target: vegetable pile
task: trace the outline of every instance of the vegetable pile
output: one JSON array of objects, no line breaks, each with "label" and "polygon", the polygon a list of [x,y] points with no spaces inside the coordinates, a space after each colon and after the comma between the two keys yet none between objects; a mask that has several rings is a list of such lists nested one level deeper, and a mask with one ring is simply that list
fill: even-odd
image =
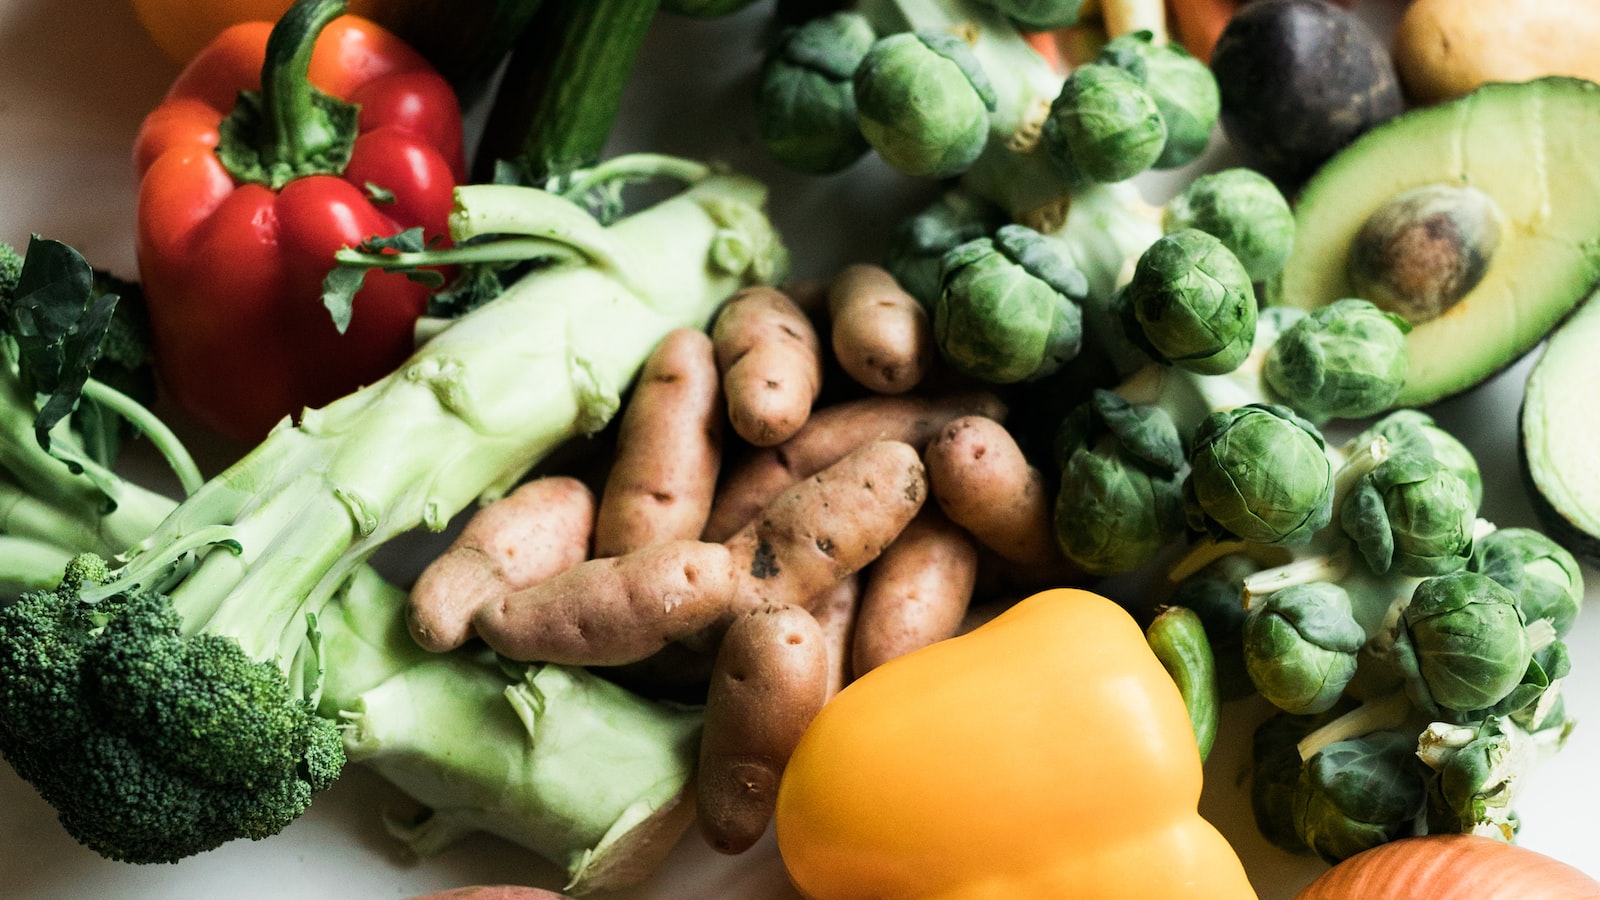
[{"label": "vegetable pile", "polygon": [[[354,761],[388,779],[426,811],[385,825],[418,856],[487,831],[560,866],[572,897],[646,881],[689,830],[719,854],[744,854],[772,830],[791,881],[808,897],[1029,895],[1253,897],[1245,867],[1195,805],[1223,716],[1252,717],[1245,790],[1258,832],[1279,850],[1328,862],[1335,882],[1381,852],[1443,854],[1515,844],[1520,788],[1577,727],[1562,701],[1594,527],[1584,513],[1553,507],[1575,532],[1491,523],[1479,461],[1420,404],[1469,389],[1549,335],[1592,283],[1592,242],[1570,197],[1542,205],[1575,239],[1529,239],[1527,179],[1478,176],[1478,152],[1440,153],[1503,122],[1594,103],[1594,85],[1566,77],[1429,97],[1350,11],[1322,0],[1170,4],[1147,0],[894,0],[778,5],[752,85],[752,133],[777,163],[809,175],[836,175],[870,155],[928,190],[876,259],[795,281],[761,182],[712,163],[648,153],[605,156],[606,137],[646,29],[658,13],[714,18],[746,4],[648,1],[501,3],[468,26],[497,77],[412,24],[390,32],[332,0],[297,0],[276,21],[235,24],[198,49],[138,136],[140,283],[119,282],[58,241],[0,248],[0,752],[55,810],[68,834],[113,861],[165,864],[288,827]],[[1438,373],[1420,338],[1515,285],[1555,282],[1541,318],[1519,316],[1518,344]],[[209,479],[152,409],[160,398],[243,449]],[[369,563],[380,547],[418,529],[449,534],[411,584],[392,583]],[[171,465],[184,496],[170,499],[120,475],[119,449],[141,439]],[[1534,426],[1583,333],[1579,316],[1529,386]],[[1530,486],[1558,500],[1548,469],[1579,464],[1548,450],[1528,463]],[[470,165],[460,105],[472,99],[489,113]],[[1538,129],[1541,166],[1567,163],[1566,129]],[[1159,205],[1132,180],[1154,171],[1182,179]],[[1240,152],[1228,166],[1207,154],[1220,133]],[[373,0],[374,20],[404,23],[398,8]]]}]

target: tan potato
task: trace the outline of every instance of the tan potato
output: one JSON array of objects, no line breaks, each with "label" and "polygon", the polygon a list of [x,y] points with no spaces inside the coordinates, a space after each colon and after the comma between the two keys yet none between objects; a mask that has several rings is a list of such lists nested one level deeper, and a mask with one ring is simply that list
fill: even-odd
[{"label": "tan potato", "polygon": [[880,394],[901,394],[919,385],[936,356],[929,313],[918,300],[904,290],[888,271],[876,265],[857,264],[846,267],[834,280],[827,295],[832,349],[841,368],[860,385]]},{"label": "tan potato", "polygon": [[760,838],[771,820],[781,776],[803,732],[827,700],[828,653],[821,627],[811,614],[794,606],[761,606],[739,616],[729,627],[718,652],[708,692],[696,780],[698,821],[702,836],[713,849],[726,854],[742,853]]},{"label": "tan potato", "polygon": [[735,561],[738,583],[732,614],[770,605],[791,605],[806,609],[819,597],[878,557],[919,511],[927,494],[924,467],[914,447],[900,441],[875,441],[858,448],[833,465],[783,491],[767,505],[763,512],[726,542]]},{"label": "tan potato", "polygon": [[1049,565],[1063,559],[1054,537],[1051,492],[1041,471],[1029,462],[1011,434],[1001,423],[983,416],[965,416],[949,422],[924,450],[932,498],[949,518],[1002,558],[1023,565]]},{"label": "tan potato", "polygon": [[931,396],[915,395],[873,396],[826,406],[815,411],[802,429],[781,445],[756,452],[729,469],[717,491],[703,537],[707,540],[725,540],[747,524],[781,491],[839,461],[852,451],[874,440],[897,440],[920,449],[952,419],[970,413],[1003,420],[1006,412],[1004,404],[992,391],[974,390]]},{"label": "tan potato", "polygon": [[588,555],[595,514],[595,499],[584,482],[565,476],[548,476],[525,483],[507,495],[477,510],[445,551],[423,570],[410,592],[406,611],[409,630],[419,645],[436,653],[458,647],[475,636],[471,621],[477,608],[506,594],[529,587],[581,563]]},{"label": "tan potato", "polygon": [[621,556],[591,559],[541,583],[478,608],[472,622],[477,633],[496,652],[519,661],[598,666],[631,664],[651,656],[672,642],[727,618],[741,581],[734,554],[724,545],[699,541],[683,540],[654,544]]},{"label": "tan potato", "polygon": [[978,554],[970,536],[933,507],[927,506],[865,572],[863,588],[852,641],[852,672],[855,678],[890,660],[957,634],[972,597],[978,566]]},{"label": "tan potato", "polygon": [[698,538],[703,530],[715,490],[720,463],[722,434],[721,387],[710,337],[700,330],[684,328],[669,333],[644,364],[638,384],[620,418],[612,465],[598,502],[593,554],[598,557],[615,556],[661,541]]},{"label": "tan potato", "polygon": [[829,660],[827,697],[831,699],[854,677],[851,668],[851,646],[861,593],[861,577],[859,573],[844,580],[812,602],[811,613],[822,629]]},{"label": "tan potato", "polygon": [[1408,97],[1420,104],[1432,104],[1464,95],[1484,83],[1496,81],[1524,81],[1548,75],[1564,75],[1600,81],[1600,61],[1593,49],[1600,40],[1600,6],[1592,2],[1563,2],[1559,0],[1415,0],[1407,8],[1396,28],[1393,51],[1396,68]]},{"label": "tan potato", "polygon": [[822,352],[817,332],[804,311],[784,293],[769,286],[754,286],[739,291],[724,304],[714,322],[711,332],[731,426],[740,437],[757,446],[772,446],[788,438],[805,423],[822,388]]}]

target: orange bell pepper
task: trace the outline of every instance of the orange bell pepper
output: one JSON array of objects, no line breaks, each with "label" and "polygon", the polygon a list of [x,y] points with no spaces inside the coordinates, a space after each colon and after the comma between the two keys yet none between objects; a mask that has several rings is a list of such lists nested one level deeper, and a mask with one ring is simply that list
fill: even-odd
[{"label": "orange bell pepper", "polygon": [[810,900],[1031,898],[1242,900],[1256,896],[1228,841],[1197,812],[1202,780],[1201,759],[1183,699],[1132,617],[1112,601],[1084,590],[1054,589],[1034,595],[965,635],[938,643],[874,669],[837,694],[807,728],[780,782],[774,825],[780,854],[795,886]]},{"label": "orange bell pepper", "polygon": [[[277,21],[291,4],[293,0],[130,0],[137,19],[156,44],[170,59],[182,66],[225,29],[237,23],[259,21]],[[369,18],[374,4],[369,0],[350,0],[347,12]]]}]

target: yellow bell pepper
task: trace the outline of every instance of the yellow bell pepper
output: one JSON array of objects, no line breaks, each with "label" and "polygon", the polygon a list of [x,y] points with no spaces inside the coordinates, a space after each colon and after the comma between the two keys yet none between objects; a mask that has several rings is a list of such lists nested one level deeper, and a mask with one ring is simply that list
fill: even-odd
[{"label": "yellow bell pepper", "polygon": [[810,900],[960,900],[1073,898],[1077,900],[1243,900],[1256,897],[1241,863],[1226,839],[1197,812],[1202,780],[1201,758],[1183,699],[1132,617],[1112,601],[1087,591],[1058,588],[1031,596],[977,629],[882,665],[851,684],[825,706],[806,731],[781,780],[775,818],[778,847],[793,883]]}]

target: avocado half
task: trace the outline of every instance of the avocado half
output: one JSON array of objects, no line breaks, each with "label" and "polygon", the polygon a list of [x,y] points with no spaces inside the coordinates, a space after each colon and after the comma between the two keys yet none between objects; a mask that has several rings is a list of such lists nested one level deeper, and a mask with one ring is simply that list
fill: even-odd
[{"label": "avocado half", "polygon": [[1519,463],[1532,507],[1548,534],[1581,560],[1600,565],[1600,416],[1596,415],[1595,385],[1600,381],[1600,304],[1593,296],[1553,333],[1529,372],[1520,412]]},{"label": "avocado half", "polygon": [[1310,309],[1347,297],[1360,296],[1347,272],[1354,238],[1374,212],[1408,189],[1440,184],[1472,187],[1487,195],[1498,208],[1502,222],[1498,245],[1475,286],[1437,317],[1415,323],[1407,338],[1411,362],[1406,386],[1394,403],[1395,407],[1423,407],[1476,386],[1530,351],[1588,295],[1600,276],[1600,168],[1593,153],[1600,144],[1600,85],[1586,80],[1554,76],[1526,82],[1490,84],[1454,101],[1411,110],[1372,129],[1325,164],[1305,185],[1295,201],[1295,247],[1280,275],[1266,286],[1266,302]]}]

